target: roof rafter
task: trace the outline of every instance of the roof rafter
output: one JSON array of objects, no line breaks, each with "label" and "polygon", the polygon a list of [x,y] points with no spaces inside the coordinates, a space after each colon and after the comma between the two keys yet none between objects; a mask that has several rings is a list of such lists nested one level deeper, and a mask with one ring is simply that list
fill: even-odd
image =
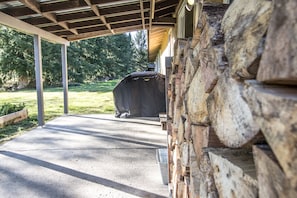
[{"label": "roof rafter", "polygon": [[107,23],[105,17],[100,15],[99,9],[98,9],[96,5],[92,5],[91,1],[89,0],[84,0],[88,5],[89,6],[90,6],[93,12],[99,17],[100,17],[100,19],[104,24],[111,32],[113,35],[114,33],[114,32],[111,27],[110,24]]},{"label": "roof rafter", "polygon": [[[31,27],[31,26],[62,39],[64,38],[71,41],[107,35],[122,33],[127,31],[131,31],[148,29],[149,49],[150,54],[155,54],[159,48],[164,32],[168,32],[171,27],[175,26],[176,22],[176,14],[178,9],[181,5],[182,0],[0,0],[0,12],[6,13],[6,15],[23,22]],[[3,22],[0,17],[0,23],[8,24]],[[150,56],[150,61],[155,55]]]},{"label": "roof rafter", "polygon": [[41,29],[29,24],[15,18],[11,16],[4,13],[0,12],[0,23],[7,26],[15,29],[22,30],[22,32],[27,33],[32,35],[37,34],[39,35],[46,40],[56,43],[64,44],[69,45],[69,41],[68,41],[53,34]]},{"label": "roof rafter", "polygon": [[150,19],[149,24],[149,30],[153,29],[152,28],[152,21],[154,18],[155,3],[155,0],[151,0],[150,5],[150,17],[149,21]]},{"label": "roof rafter", "polygon": [[21,2],[29,8],[35,12],[42,15],[43,16],[53,22],[59,25],[65,29],[70,31],[74,34],[78,34],[76,30],[73,30],[69,29],[68,25],[65,23],[64,22],[60,23],[56,20],[56,16],[54,14],[50,13],[42,13],[40,9],[40,4],[35,0],[18,0]]},{"label": "roof rafter", "polygon": [[145,28],[145,23],[144,12],[143,1],[142,0],[138,0],[140,1],[140,5],[141,15],[142,21],[143,31]]}]

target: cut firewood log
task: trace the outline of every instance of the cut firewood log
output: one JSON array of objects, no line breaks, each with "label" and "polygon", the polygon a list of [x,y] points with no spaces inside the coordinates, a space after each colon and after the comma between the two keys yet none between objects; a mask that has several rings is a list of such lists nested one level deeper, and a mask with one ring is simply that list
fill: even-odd
[{"label": "cut firewood log", "polygon": [[200,188],[200,197],[207,197],[218,198],[218,192],[214,181],[213,168],[212,168],[208,153],[208,152],[204,150],[202,155],[199,168],[200,172],[200,181],[201,179]]},{"label": "cut firewood log", "polygon": [[192,81],[193,77],[195,74],[199,66],[199,62],[200,63],[198,60],[194,60],[192,56],[188,56],[186,62],[185,74],[185,78],[183,88],[185,94],[188,90]]},{"label": "cut firewood log", "polygon": [[177,191],[176,198],[183,198],[184,188],[185,185],[183,181],[181,181],[177,183],[177,189],[178,187]]},{"label": "cut firewood log", "polygon": [[173,150],[172,159],[173,163],[172,164],[172,176],[169,177],[172,178],[171,184],[172,182],[175,186],[180,180],[180,178],[182,174],[182,168],[181,161],[180,150],[178,146],[175,146],[175,149]]},{"label": "cut firewood log", "polygon": [[203,148],[208,147],[224,147],[224,146],[220,141],[214,131],[208,126],[200,126],[192,125],[192,134],[193,144],[197,158],[198,162],[200,163],[201,158],[203,154]]},{"label": "cut firewood log", "polygon": [[180,119],[178,126],[178,131],[177,140],[178,144],[182,144],[184,141],[184,136],[185,130],[184,123],[185,121],[183,117],[182,116],[178,119]]},{"label": "cut firewood log", "polygon": [[252,152],[248,150],[238,149],[213,149],[209,148],[208,151],[212,167],[214,172],[213,173],[216,186],[220,197],[228,198],[231,197],[250,197],[248,198],[258,197],[258,190],[256,176],[256,172]]},{"label": "cut firewood log", "polygon": [[255,81],[246,81],[247,87],[245,90],[244,95],[251,109],[255,119],[262,131],[267,141],[277,158],[287,177],[292,180],[296,188],[297,186],[297,135],[296,137],[297,129],[297,89],[281,86],[260,84]]},{"label": "cut firewood log", "polygon": [[184,137],[186,141],[191,141],[192,135],[192,130],[191,123],[188,118],[187,120],[186,118],[185,124],[184,122],[185,132]]},{"label": "cut firewood log", "polygon": [[190,148],[190,190],[190,194],[192,198],[200,198],[200,182],[201,184],[200,175],[199,166],[197,160],[196,155],[193,144],[190,143],[189,150]]},{"label": "cut firewood log", "polygon": [[181,146],[181,153],[182,151],[181,155],[182,165],[184,167],[189,167],[190,165],[190,150],[189,148],[190,146],[188,142],[184,142]]},{"label": "cut firewood log", "polygon": [[192,55],[191,40],[192,39],[188,39],[185,46],[184,45],[183,51],[184,49],[183,55],[184,53],[184,60],[186,60],[189,55]]},{"label": "cut firewood log", "polygon": [[181,79],[182,77],[182,73],[183,75],[186,64],[186,57],[182,57],[181,59],[180,57],[180,62],[176,69],[177,69],[176,72],[176,78]]},{"label": "cut firewood log", "polygon": [[286,177],[278,163],[276,158],[273,153],[267,145],[260,145],[258,146],[253,146],[254,159],[256,167],[257,173],[257,177],[259,189],[259,198],[265,198],[267,197],[272,198],[295,198],[297,194],[297,191],[292,188],[289,181]]},{"label": "cut firewood log", "polygon": [[[225,41],[225,45],[226,55],[228,59],[231,70],[232,77],[237,78],[252,79],[256,77],[257,72],[261,55],[264,48],[264,41],[263,37],[267,30],[272,11],[272,0],[234,0],[227,11],[222,22],[222,28],[224,33]],[[275,38],[273,38],[272,45],[275,45]],[[277,49],[280,50],[279,46]]]},{"label": "cut firewood log", "polygon": [[179,65],[181,60],[182,57],[183,59],[184,55],[184,48],[186,45],[188,41],[185,39],[177,39],[175,43],[175,51],[174,55],[175,54],[173,62],[174,65]]},{"label": "cut firewood log", "polygon": [[213,89],[215,86],[217,82],[219,77],[223,72],[228,65],[224,52],[224,46],[222,45],[215,45],[217,46],[210,47],[201,51],[200,56],[200,62],[202,74],[202,77],[205,84],[205,91],[206,93],[210,93]]},{"label": "cut firewood log", "polygon": [[174,113],[173,124],[173,128],[177,130],[175,131],[178,132],[178,128],[179,128],[180,121],[182,121],[181,116],[182,116],[181,113],[181,107],[177,107],[179,108],[174,108]]},{"label": "cut firewood log", "polygon": [[227,9],[229,5],[220,4],[216,4],[214,5],[204,5],[203,7],[202,14],[198,23],[201,24],[198,26],[202,27],[202,31],[200,41],[200,49],[204,48],[204,49],[210,46],[212,46],[219,45],[224,43],[224,38],[223,33],[221,29],[221,26],[222,20]]},{"label": "cut firewood log", "polygon": [[199,58],[200,51],[209,47],[222,44],[224,43],[224,37],[221,28],[221,22],[224,15],[228,7],[228,5],[218,4],[214,5],[207,5],[203,6],[201,17],[199,17],[199,19],[196,32],[199,32],[199,41],[196,46],[193,46],[193,54],[194,60],[198,60]]},{"label": "cut firewood log", "polygon": [[296,15],[297,5],[296,0],[274,0],[274,10],[269,25],[265,47],[261,60],[259,69],[257,77],[257,80],[268,83],[277,84],[288,84],[297,85],[297,55],[297,27],[296,29],[297,13]]},{"label": "cut firewood log", "polygon": [[229,77],[229,70],[227,69],[221,76],[216,86],[212,92],[209,96],[207,100],[208,111],[212,126],[214,129],[221,142],[225,145],[232,148],[238,148],[254,140],[254,139],[259,132],[259,128],[254,121],[252,115],[251,111],[248,105],[242,96],[243,84]]},{"label": "cut firewood log", "polygon": [[193,78],[189,90],[186,95],[186,106],[188,113],[188,117],[193,124],[205,124],[209,123],[207,107],[206,102],[206,100],[209,94],[205,93],[205,84],[203,80],[202,79],[202,74],[201,67],[200,67]]}]

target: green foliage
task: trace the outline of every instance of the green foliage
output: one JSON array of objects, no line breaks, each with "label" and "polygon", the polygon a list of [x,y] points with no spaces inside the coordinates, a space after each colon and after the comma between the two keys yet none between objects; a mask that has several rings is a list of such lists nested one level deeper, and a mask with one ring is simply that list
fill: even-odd
[{"label": "green foliage", "polygon": [[135,37],[134,36],[135,50],[134,55],[135,67],[136,71],[144,71],[147,67],[148,62],[147,45],[147,36],[145,31],[137,31]]},{"label": "green foliage", "polygon": [[21,77],[31,80],[35,78],[34,70],[33,47],[33,42],[32,37],[15,31],[11,29],[7,28],[3,26],[0,26],[0,73],[3,81],[13,80],[14,78]]},{"label": "green foliage", "polygon": [[0,116],[2,116],[15,112],[19,111],[23,109],[24,109],[25,105],[24,103],[20,103],[16,105],[17,104],[5,103],[1,106],[0,107]]},{"label": "green foliage", "polygon": [[[133,39],[131,34],[123,34],[101,37],[80,41],[72,42],[68,49],[68,74],[70,83],[73,82],[82,83],[86,81],[93,81],[115,79],[121,78],[134,71],[144,71],[147,67],[147,37],[145,31],[137,31]],[[35,86],[34,53],[33,42],[32,36],[26,35],[0,25],[0,85],[9,83],[11,84],[23,82],[30,83],[31,86]],[[60,86],[62,81],[61,56],[61,46],[57,44],[53,44],[42,40],[43,81],[45,86]]]}]

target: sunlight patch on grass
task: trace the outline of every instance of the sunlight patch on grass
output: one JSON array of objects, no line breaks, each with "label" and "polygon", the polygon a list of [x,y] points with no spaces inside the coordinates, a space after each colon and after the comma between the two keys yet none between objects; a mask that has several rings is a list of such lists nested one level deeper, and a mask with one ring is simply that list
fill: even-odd
[{"label": "sunlight patch on grass", "polygon": [[[68,95],[69,101],[69,114],[89,114],[110,113],[114,113],[114,106],[112,90],[119,80],[113,80],[106,82],[90,83],[82,84],[78,86],[69,87],[69,91]],[[36,90],[32,89],[28,89],[19,91],[11,92],[0,92],[0,104],[8,103],[17,104],[24,102],[29,114],[29,119],[28,119],[17,124],[11,125],[4,128],[0,129],[0,141],[6,139],[15,135],[23,131],[31,128],[37,126],[37,97]],[[60,87],[56,88],[44,88],[44,102],[45,122],[53,119],[64,114],[63,97],[63,88]]]}]

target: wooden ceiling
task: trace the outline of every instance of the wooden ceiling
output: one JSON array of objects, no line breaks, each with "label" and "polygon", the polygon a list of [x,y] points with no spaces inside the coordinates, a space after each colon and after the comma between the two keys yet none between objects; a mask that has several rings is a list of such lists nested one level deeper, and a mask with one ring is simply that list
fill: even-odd
[{"label": "wooden ceiling", "polygon": [[175,12],[180,0],[0,0],[0,12],[12,17],[69,41],[73,41],[101,36],[111,35],[138,30],[149,30],[149,55],[150,62],[154,60],[162,42],[160,36],[166,32],[168,28],[172,27],[176,24]]}]

